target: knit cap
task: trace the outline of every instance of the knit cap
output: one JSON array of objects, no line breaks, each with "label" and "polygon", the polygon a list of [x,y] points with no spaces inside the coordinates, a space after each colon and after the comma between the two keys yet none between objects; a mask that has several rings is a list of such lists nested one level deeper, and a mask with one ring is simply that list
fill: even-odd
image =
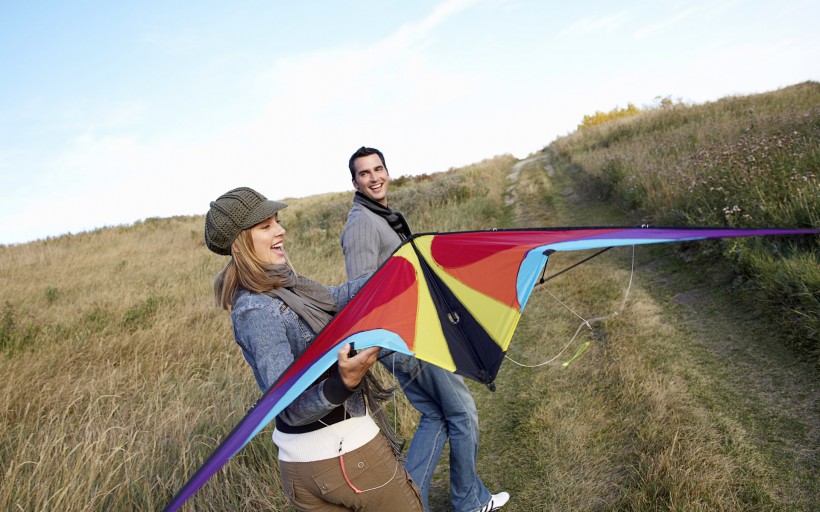
[{"label": "knit cap", "polygon": [[250,228],[268,218],[288,205],[284,203],[269,200],[263,195],[248,187],[239,187],[225,193],[211,203],[205,219],[205,243],[210,250],[221,255],[231,255],[231,246],[241,231]]}]

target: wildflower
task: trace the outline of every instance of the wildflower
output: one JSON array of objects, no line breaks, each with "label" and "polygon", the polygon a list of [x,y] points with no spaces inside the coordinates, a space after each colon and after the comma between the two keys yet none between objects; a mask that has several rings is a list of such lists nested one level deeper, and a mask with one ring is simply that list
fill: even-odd
[{"label": "wildflower", "polygon": [[727,206],[723,208],[724,217],[728,221],[734,218],[738,214],[743,210],[737,205],[735,205],[730,208]]}]

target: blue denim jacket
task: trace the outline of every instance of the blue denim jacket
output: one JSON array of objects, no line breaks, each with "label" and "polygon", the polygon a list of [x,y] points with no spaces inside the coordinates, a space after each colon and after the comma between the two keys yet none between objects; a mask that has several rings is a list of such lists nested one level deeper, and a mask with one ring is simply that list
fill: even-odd
[{"label": "blue denim jacket", "polygon": [[[307,323],[280,299],[248,291],[240,288],[234,297],[234,305],[231,313],[235,339],[252,369],[257,383],[265,392],[307,348],[316,336]],[[279,415],[280,419],[291,426],[304,425],[316,421],[344,402],[349,416],[364,416],[366,409],[361,391],[346,388],[337,372],[305,391]],[[370,275],[342,285],[327,287],[340,310],[359,290],[370,276]]]}]

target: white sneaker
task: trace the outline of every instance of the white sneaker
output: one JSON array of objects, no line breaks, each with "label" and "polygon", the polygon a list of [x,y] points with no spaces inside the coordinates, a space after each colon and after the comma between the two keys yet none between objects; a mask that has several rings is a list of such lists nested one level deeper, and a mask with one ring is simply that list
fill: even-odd
[{"label": "white sneaker", "polygon": [[502,507],[509,501],[510,495],[506,492],[503,491],[496,494],[492,495],[488,503],[486,504],[480,509],[476,512],[490,512],[498,510]]}]

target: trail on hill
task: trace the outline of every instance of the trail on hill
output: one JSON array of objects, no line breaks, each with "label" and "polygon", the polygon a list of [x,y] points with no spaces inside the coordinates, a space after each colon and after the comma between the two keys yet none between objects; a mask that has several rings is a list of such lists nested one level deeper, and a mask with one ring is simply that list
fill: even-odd
[{"label": "trail on hill", "polygon": [[[696,264],[681,264],[677,248],[648,249],[651,257],[640,259],[638,269],[642,291],[653,296],[663,305],[665,318],[677,328],[688,332],[691,343],[686,349],[707,381],[716,382],[699,399],[724,421],[736,422],[750,435],[771,473],[773,490],[771,494],[794,510],[816,510],[820,504],[817,476],[820,472],[820,400],[818,371],[815,365],[798,357],[777,338],[777,323],[760,317],[752,310],[733,302],[743,291],[743,281],[716,264],[716,269],[698,269]],[[548,155],[543,154],[517,162],[508,176],[509,182],[505,203],[519,227],[531,225],[556,225],[556,218],[568,225],[623,225],[624,216],[614,209],[579,196],[566,179],[557,173]],[[530,169],[526,184],[522,184],[522,171]],[[551,216],[545,221],[539,212],[547,212]]]}]

